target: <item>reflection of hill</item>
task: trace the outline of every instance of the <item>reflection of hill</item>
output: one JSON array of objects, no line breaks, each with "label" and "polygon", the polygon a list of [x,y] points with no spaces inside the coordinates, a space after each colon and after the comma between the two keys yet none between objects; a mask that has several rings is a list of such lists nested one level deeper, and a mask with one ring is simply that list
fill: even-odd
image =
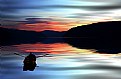
[{"label": "reflection of hill", "polygon": [[49,44],[58,43],[64,43],[64,41],[63,37],[51,37],[49,38],[45,38],[41,43],[45,44]]},{"label": "reflection of hill", "polygon": [[[96,23],[88,25],[77,27],[70,29],[65,35],[65,37],[74,37],[72,38],[66,39],[66,43],[67,42],[73,46],[81,48],[90,48],[99,49],[104,52],[106,51],[107,52],[114,52],[116,50],[116,52],[120,52],[119,51],[121,52],[121,50],[117,50],[117,49],[121,48],[121,34],[120,36],[121,32],[121,21],[115,21],[111,22],[104,22]],[[110,50],[107,50],[108,49]]]},{"label": "reflection of hill", "polygon": [[0,28],[0,45],[10,45],[15,44],[28,43],[32,43],[39,42],[43,40],[44,39],[40,37],[45,37],[42,33],[38,33],[33,31],[26,31],[20,30],[10,29],[4,28]]}]

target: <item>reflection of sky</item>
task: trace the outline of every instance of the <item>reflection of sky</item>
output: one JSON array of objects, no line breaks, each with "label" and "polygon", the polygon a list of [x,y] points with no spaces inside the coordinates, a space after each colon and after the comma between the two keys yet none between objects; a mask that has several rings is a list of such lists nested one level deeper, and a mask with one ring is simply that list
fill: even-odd
[{"label": "reflection of sky", "polygon": [[65,43],[61,43],[47,44],[37,43],[35,44],[24,44],[18,45],[8,46],[2,47],[2,50],[5,51],[11,51],[26,52],[45,52],[55,54],[63,54],[66,53],[64,54],[68,53],[66,54],[71,53],[76,53],[89,54],[94,52],[94,50],[90,50],[82,49],[75,48]]},{"label": "reflection of sky", "polygon": [[67,79],[91,79],[120,79],[121,77],[121,63],[120,65],[121,60],[119,59],[106,56],[98,54],[92,55],[87,54],[83,55],[76,55],[70,56],[70,54],[68,54],[68,57],[64,56],[56,56],[51,58],[47,57],[43,58],[38,58],[37,61],[37,65],[40,67],[36,67],[34,71],[22,71],[22,62],[24,58],[21,57],[16,55],[11,54],[7,55],[4,55],[4,52],[3,55],[1,57],[2,62],[1,65],[1,78],[4,79],[17,79],[15,78],[22,79],[28,79],[26,78],[33,79]]},{"label": "reflection of sky", "polygon": [[[120,0],[0,0],[0,15],[2,19],[1,22],[2,27],[12,28],[28,30],[34,30],[39,31],[48,29],[50,30],[65,31],[69,29],[78,25],[88,24],[94,22],[104,21],[115,20],[120,20],[121,18],[121,9]],[[28,27],[27,23],[28,24],[33,24],[32,27]],[[48,23],[49,22],[58,22],[58,24]],[[35,19],[27,20],[26,19],[29,18],[35,18]],[[38,21],[34,20],[37,18],[39,18]],[[41,24],[44,22],[41,21],[44,21],[45,25]],[[39,29],[41,30],[38,30]]]}]

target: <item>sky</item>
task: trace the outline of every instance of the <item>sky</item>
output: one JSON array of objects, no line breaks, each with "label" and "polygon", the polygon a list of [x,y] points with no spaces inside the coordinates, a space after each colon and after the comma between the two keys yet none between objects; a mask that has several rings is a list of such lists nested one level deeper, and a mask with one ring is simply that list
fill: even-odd
[{"label": "sky", "polygon": [[0,27],[11,28],[22,30],[42,31],[44,30],[65,31],[69,30],[71,28],[84,25],[93,23],[97,22],[108,21],[120,21],[121,19],[121,4],[120,6],[121,0],[0,0],[0,19],[1,17],[0,23]]}]

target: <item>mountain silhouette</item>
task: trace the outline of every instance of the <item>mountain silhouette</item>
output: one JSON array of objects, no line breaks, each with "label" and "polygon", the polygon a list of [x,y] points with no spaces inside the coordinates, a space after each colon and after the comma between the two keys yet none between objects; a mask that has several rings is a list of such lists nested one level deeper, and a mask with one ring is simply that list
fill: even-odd
[{"label": "mountain silhouette", "polygon": [[19,30],[13,29],[9,29],[0,27],[0,45],[11,45],[25,43],[33,43],[40,42],[45,38],[42,38],[46,36],[44,34],[32,31]]},{"label": "mountain silhouette", "polygon": [[63,37],[66,32],[65,31],[61,32],[50,30],[45,30],[40,33],[44,34],[46,37]]},{"label": "mountain silhouette", "polygon": [[121,34],[120,36],[121,32],[121,21],[112,21],[108,22],[103,22],[95,23],[88,25],[80,26],[73,28],[72,28],[66,32],[65,37],[69,37],[65,39],[66,42],[75,47],[87,49],[97,49],[99,53],[100,52],[115,53],[121,52]]},{"label": "mountain silhouette", "polygon": [[45,30],[41,32],[29,31],[22,30],[12,29],[4,28],[0,27],[0,45],[4,46],[11,45],[26,44],[31,44],[39,42],[46,44],[55,43],[63,43],[64,42],[63,38],[62,38],[65,33],[65,31],[63,32],[54,31],[50,30]]}]

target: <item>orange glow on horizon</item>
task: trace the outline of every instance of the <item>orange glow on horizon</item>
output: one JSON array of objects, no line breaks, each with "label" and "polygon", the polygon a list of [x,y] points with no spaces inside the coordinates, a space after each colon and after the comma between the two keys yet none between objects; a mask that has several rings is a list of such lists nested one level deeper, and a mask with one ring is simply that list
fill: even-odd
[{"label": "orange glow on horizon", "polygon": [[61,31],[59,32],[63,31],[66,31],[73,27],[77,25],[77,24],[73,22],[74,23],[66,23],[56,22],[52,21],[52,22],[45,23],[41,23],[29,24],[21,24],[19,29],[22,30],[30,30],[40,32],[41,31],[48,30]]},{"label": "orange glow on horizon", "polygon": [[81,22],[83,23],[77,22],[68,22],[64,21],[66,22],[53,21],[49,21],[41,22],[42,21],[35,23],[20,23],[16,26],[8,26],[10,27],[6,26],[2,26],[0,27],[11,28],[20,30],[24,30],[33,31],[40,32],[46,30],[50,30],[62,32],[63,31],[67,31],[72,28],[75,27],[87,24],[91,23],[89,22]]}]

